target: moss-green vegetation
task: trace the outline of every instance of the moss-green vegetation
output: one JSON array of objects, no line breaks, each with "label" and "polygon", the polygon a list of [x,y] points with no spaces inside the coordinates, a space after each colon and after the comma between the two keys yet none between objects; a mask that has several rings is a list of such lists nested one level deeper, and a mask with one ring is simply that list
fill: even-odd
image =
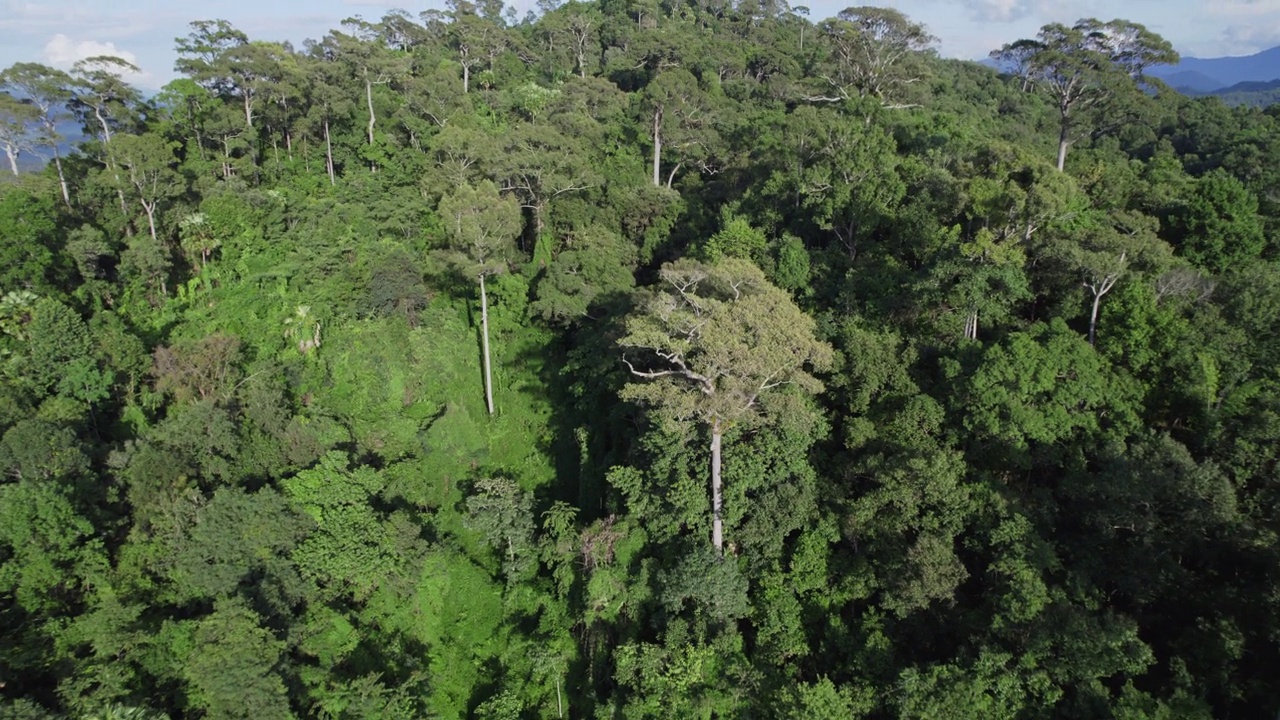
[{"label": "moss-green vegetation", "polygon": [[89,138],[43,170],[0,182],[0,718],[1150,718],[1272,717],[1280,706],[1280,520],[1280,113],[1144,91],[1142,69],[1172,52],[1141,26],[1085,20],[1000,49],[1007,73],[935,57],[927,31],[891,9],[853,8],[815,23],[781,6],[572,2],[515,23],[497,3],[454,2],[448,12],[353,20],[300,50],[251,38],[223,21],[198,21],[178,44],[182,77],[149,102],[119,79],[129,66],[99,57],[65,72],[25,63],[0,73],[0,147],[22,154],[57,142],[49,131],[74,116]]}]

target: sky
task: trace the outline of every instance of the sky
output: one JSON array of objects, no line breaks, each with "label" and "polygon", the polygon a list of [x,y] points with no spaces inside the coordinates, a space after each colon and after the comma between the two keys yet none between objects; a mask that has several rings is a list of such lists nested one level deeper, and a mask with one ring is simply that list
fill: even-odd
[{"label": "sky", "polygon": [[[319,38],[346,18],[356,15],[375,21],[393,7],[413,12],[443,7],[443,0],[143,0],[0,0],[0,69],[17,62],[40,62],[67,70],[76,60],[95,55],[117,55],[141,67],[141,74],[127,78],[139,87],[154,91],[173,78],[174,39],[187,33],[187,23],[199,19],[226,19],[253,39],[300,42],[308,38]],[[1185,56],[1208,57],[1251,54],[1280,44],[1280,0],[880,0],[874,4],[894,7],[928,28],[940,41],[938,48],[942,56],[977,59],[1006,42],[1034,35],[1042,25],[1052,22],[1072,23],[1081,17],[1121,18],[1143,24],[1166,38]],[[807,2],[812,21],[833,15],[851,2],[847,0],[793,0],[798,5]],[[535,0],[507,0],[523,14]]]}]

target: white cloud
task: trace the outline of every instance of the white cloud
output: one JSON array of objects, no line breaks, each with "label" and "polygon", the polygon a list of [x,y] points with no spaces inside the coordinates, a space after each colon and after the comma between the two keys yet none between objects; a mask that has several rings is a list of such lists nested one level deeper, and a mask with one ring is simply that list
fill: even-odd
[{"label": "white cloud", "polygon": [[1267,22],[1259,22],[1248,25],[1230,26],[1224,31],[1225,45],[1224,49],[1228,55],[1245,55],[1274,47],[1280,44],[1280,20],[1274,20]]},{"label": "white cloud", "polygon": [[987,22],[1011,22],[1028,16],[1039,11],[1044,4],[1035,0],[966,0],[966,5],[969,11],[970,16],[977,20]]},{"label": "white cloud", "polygon": [[[140,63],[134,53],[117,48],[114,43],[89,40],[76,41],[62,33],[58,33],[44,46],[43,57],[48,64],[61,69],[69,69],[77,61],[97,56],[116,56],[136,66]],[[150,77],[147,72],[123,74],[123,79],[134,84],[149,84]]]},{"label": "white cloud", "polygon": [[1207,4],[1207,10],[1210,15],[1233,17],[1253,17],[1280,13],[1280,0],[1210,0]]},{"label": "white cloud", "polygon": [[70,67],[77,61],[96,56],[114,56],[135,64],[138,58],[133,53],[119,49],[111,42],[104,43],[91,40],[74,41],[65,34],[57,33],[44,47],[44,59],[51,65],[65,69]]}]

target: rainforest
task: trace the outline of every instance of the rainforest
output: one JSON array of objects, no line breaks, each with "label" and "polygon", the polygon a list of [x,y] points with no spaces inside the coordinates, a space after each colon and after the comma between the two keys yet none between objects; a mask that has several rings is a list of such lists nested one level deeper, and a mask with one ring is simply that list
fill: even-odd
[{"label": "rainforest", "polygon": [[498,0],[451,0],[448,10],[353,19],[301,47],[251,37],[223,20],[196,20],[176,43],[180,78],[147,95],[124,80],[135,68],[117,57],[91,57],[66,70],[22,62],[0,72],[0,365],[0,719],[764,718],[1123,719],[1275,718],[1280,689],[1280,107],[1237,107],[1175,93],[1145,72],[1179,58],[1166,40],[1134,22],[1085,18],[994,48],[990,65],[940,58],[928,29],[894,10],[856,6],[826,20],[769,0],[549,0],[521,20]]}]

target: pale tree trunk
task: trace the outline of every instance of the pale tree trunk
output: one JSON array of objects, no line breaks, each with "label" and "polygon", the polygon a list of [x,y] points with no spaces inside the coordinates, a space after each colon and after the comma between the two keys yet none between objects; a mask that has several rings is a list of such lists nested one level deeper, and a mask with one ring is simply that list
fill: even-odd
[{"label": "pale tree trunk", "polygon": [[1064,170],[1067,153],[1069,145],[1069,128],[1064,119],[1060,132],[1057,162],[1057,168],[1060,172]]},{"label": "pale tree trunk", "polygon": [[108,153],[107,165],[111,169],[115,183],[118,200],[122,213],[127,214],[127,202],[122,188],[119,174]]},{"label": "pale tree trunk", "polygon": [[970,340],[977,340],[978,324],[978,311],[973,311],[967,316],[964,331],[964,338]]},{"label": "pale tree trunk", "polygon": [[252,97],[250,93],[246,91],[243,99],[246,122],[246,128],[253,129],[252,103]]},{"label": "pale tree trunk", "polygon": [[1095,345],[1097,318],[1100,307],[1100,302],[1103,294],[1095,294],[1092,304],[1088,337],[1088,341],[1091,346]]},{"label": "pale tree trunk", "polygon": [[332,186],[337,184],[336,183],[332,147],[330,133],[329,122],[326,117],[324,124],[324,131],[326,146],[326,168]]},{"label": "pale tree trunk", "polygon": [[464,94],[469,93],[469,87],[470,65],[464,57],[464,62],[462,63],[463,71],[463,88]]},{"label": "pale tree trunk", "polygon": [[492,415],[494,411],[494,406],[492,388],[487,305],[487,299],[484,273],[479,276],[482,317],[482,339],[483,361],[486,403],[488,414]]},{"label": "pale tree trunk", "polygon": [[109,124],[105,118],[101,113],[101,109],[95,105],[94,108],[95,115],[101,126],[103,133],[103,137],[104,145],[109,145],[111,138],[111,134]]},{"label": "pale tree trunk", "polygon": [[722,492],[721,461],[722,429],[718,418],[712,421],[711,454],[712,525],[712,543],[717,555],[723,556]]},{"label": "pale tree trunk", "polygon": [[201,160],[205,160],[207,157],[206,150],[203,145],[203,136],[200,130],[199,125],[193,122],[193,130]]},{"label": "pale tree trunk", "polygon": [[662,117],[662,109],[660,107],[655,110],[653,124],[653,155],[652,159],[653,171],[653,184],[657,187],[661,186],[660,168],[661,152],[661,138],[660,129]]},{"label": "pale tree trunk", "polygon": [[223,152],[222,170],[223,170],[224,179],[228,179],[232,176],[231,155],[229,145],[229,139],[225,134],[222,138]]},{"label": "pale tree trunk", "polygon": [[372,96],[372,81],[366,78],[365,82],[366,86],[366,94],[367,106],[369,114],[369,119],[367,129],[368,142],[371,147],[374,143],[374,134],[376,119]]},{"label": "pale tree trunk", "polygon": [[153,240],[158,242],[157,232],[154,220],[154,215],[156,207],[156,203],[148,203],[144,201],[142,203],[148,219],[149,224],[150,234]]},{"label": "pale tree trunk", "polygon": [[1104,276],[1100,279],[1090,281],[1086,280],[1082,285],[1094,295],[1091,309],[1088,341],[1091,346],[1095,345],[1097,319],[1101,300],[1114,286],[1123,273],[1128,252],[1121,252],[1117,265],[1118,269],[1114,272]]},{"label": "pale tree trunk", "polygon": [[667,178],[666,185],[667,188],[671,188],[673,184],[674,177],[683,164],[683,160],[682,162],[677,163],[675,167],[673,167]]},{"label": "pale tree trunk", "polygon": [[6,145],[5,148],[6,155],[8,159],[11,171],[14,176],[19,176],[19,171],[17,162],[19,151],[11,145]]},{"label": "pale tree trunk", "polygon": [[560,685],[561,681],[558,675],[556,679],[557,705],[558,709],[558,717],[563,718],[564,716]]},{"label": "pale tree trunk", "polygon": [[55,145],[54,152],[54,159],[59,181],[62,196],[67,207],[71,209],[68,184],[66,180],[60,158],[60,155]]}]

